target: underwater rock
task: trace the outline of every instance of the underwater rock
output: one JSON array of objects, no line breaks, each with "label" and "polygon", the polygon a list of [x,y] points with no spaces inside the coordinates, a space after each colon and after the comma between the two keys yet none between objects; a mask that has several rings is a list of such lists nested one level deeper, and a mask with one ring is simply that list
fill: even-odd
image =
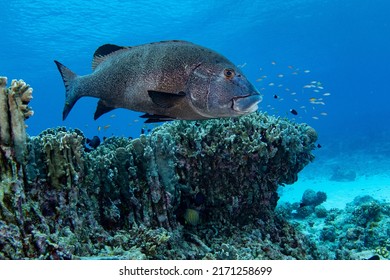
[{"label": "underwater rock", "polygon": [[326,201],[327,197],[326,193],[321,191],[316,192],[313,190],[309,189],[305,190],[305,191],[302,196],[302,200],[301,205],[302,207],[307,206],[314,206],[314,207],[319,205]]},{"label": "underwater rock", "polygon": [[327,216],[327,211],[321,204],[326,201],[327,197],[326,193],[321,191],[316,192],[310,189],[304,191],[302,197],[301,202],[289,203],[283,203],[278,205],[277,212],[282,216],[286,218],[295,218],[304,219],[310,217],[314,212],[318,218],[323,218]]}]

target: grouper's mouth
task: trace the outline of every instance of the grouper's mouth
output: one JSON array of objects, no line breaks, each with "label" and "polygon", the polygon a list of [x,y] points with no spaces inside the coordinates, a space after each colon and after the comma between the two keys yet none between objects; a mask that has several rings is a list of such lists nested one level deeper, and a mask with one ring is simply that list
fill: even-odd
[{"label": "grouper's mouth", "polygon": [[253,94],[251,95],[242,96],[234,97],[232,100],[232,106],[231,108],[235,111],[241,114],[245,114],[255,112],[258,108],[258,103],[262,101],[262,98],[260,94]]}]

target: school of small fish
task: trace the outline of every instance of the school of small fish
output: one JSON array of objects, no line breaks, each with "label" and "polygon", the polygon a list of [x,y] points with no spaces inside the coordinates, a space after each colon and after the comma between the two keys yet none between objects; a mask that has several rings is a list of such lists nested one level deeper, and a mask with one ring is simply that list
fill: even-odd
[{"label": "school of small fish", "polygon": [[[328,99],[331,95],[325,88],[323,83],[315,79],[310,79],[312,75],[312,71],[308,69],[302,69],[289,65],[285,66],[281,65],[275,61],[271,61],[271,67],[266,66],[259,68],[261,76],[255,81],[262,84],[257,86],[264,95],[263,106],[267,108],[260,107],[261,110],[270,111],[283,116],[285,110],[285,116],[289,117],[301,119],[308,116],[315,121],[328,116],[325,106]],[[284,102],[284,105],[279,104],[275,104],[276,100],[278,102]],[[283,108],[288,105],[291,108]]]}]

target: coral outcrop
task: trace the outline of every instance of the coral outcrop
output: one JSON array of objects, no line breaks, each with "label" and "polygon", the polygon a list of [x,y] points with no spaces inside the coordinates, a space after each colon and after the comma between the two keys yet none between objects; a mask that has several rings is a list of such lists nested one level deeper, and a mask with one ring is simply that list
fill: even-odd
[{"label": "coral outcrop", "polygon": [[[345,209],[331,209],[327,210],[320,205],[315,207],[315,211],[310,211],[304,216],[294,208],[294,204],[284,203],[278,205],[277,210],[278,216],[288,217],[289,221],[296,224],[296,228],[306,233],[306,238],[317,245],[316,247],[317,257],[323,259],[368,259],[372,257],[380,259],[390,259],[390,204],[383,201],[379,201],[370,196],[357,196],[352,202],[348,203]],[[305,196],[306,197],[314,192],[310,189]],[[296,211],[295,215],[290,213]]]},{"label": "coral outcrop", "polygon": [[[315,147],[317,133],[306,124],[297,124],[284,119],[257,113],[239,118],[198,121],[178,121],[167,123],[136,139],[110,137],[94,150],[85,149],[85,138],[81,131],[62,128],[49,129],[34,137],[25,137],[24,118],[31,114],[24,100],[30,100],[23,94],[31,93],[26,85],[8,89],[2,85],[2,101],[9,97],[9,92],[15,92],[17,106],[10,103],[0,103],[8,112],[18,108],[18,126],[12,119],[9,113],[1,115],[2,181],[0,188],[1,213],[0,220],[0,259],[27,258],[57,259],[76,258],[196,259],[250,259],[317,258],[314,245],[307,241],[289,224],[274,213],[278,197],[277,191],[278,186],[295,182],[299,171],[313,159],[312,151]],[[10,139],[15,133],[8,133],[12,129],[16,134],[24,132],[24,137]],[[15,178],[13,168],[20,170]]]}]

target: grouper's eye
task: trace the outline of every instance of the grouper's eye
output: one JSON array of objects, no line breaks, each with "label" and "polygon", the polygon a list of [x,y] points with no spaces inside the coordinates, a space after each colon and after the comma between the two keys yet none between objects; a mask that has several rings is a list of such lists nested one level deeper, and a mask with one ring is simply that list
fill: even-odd
[{"label": "grouper's eye", "polygon": [[232,69],[225,69],[224,72],[225,77],[229,79],[232,79],[235,75],[235,71]]}]

